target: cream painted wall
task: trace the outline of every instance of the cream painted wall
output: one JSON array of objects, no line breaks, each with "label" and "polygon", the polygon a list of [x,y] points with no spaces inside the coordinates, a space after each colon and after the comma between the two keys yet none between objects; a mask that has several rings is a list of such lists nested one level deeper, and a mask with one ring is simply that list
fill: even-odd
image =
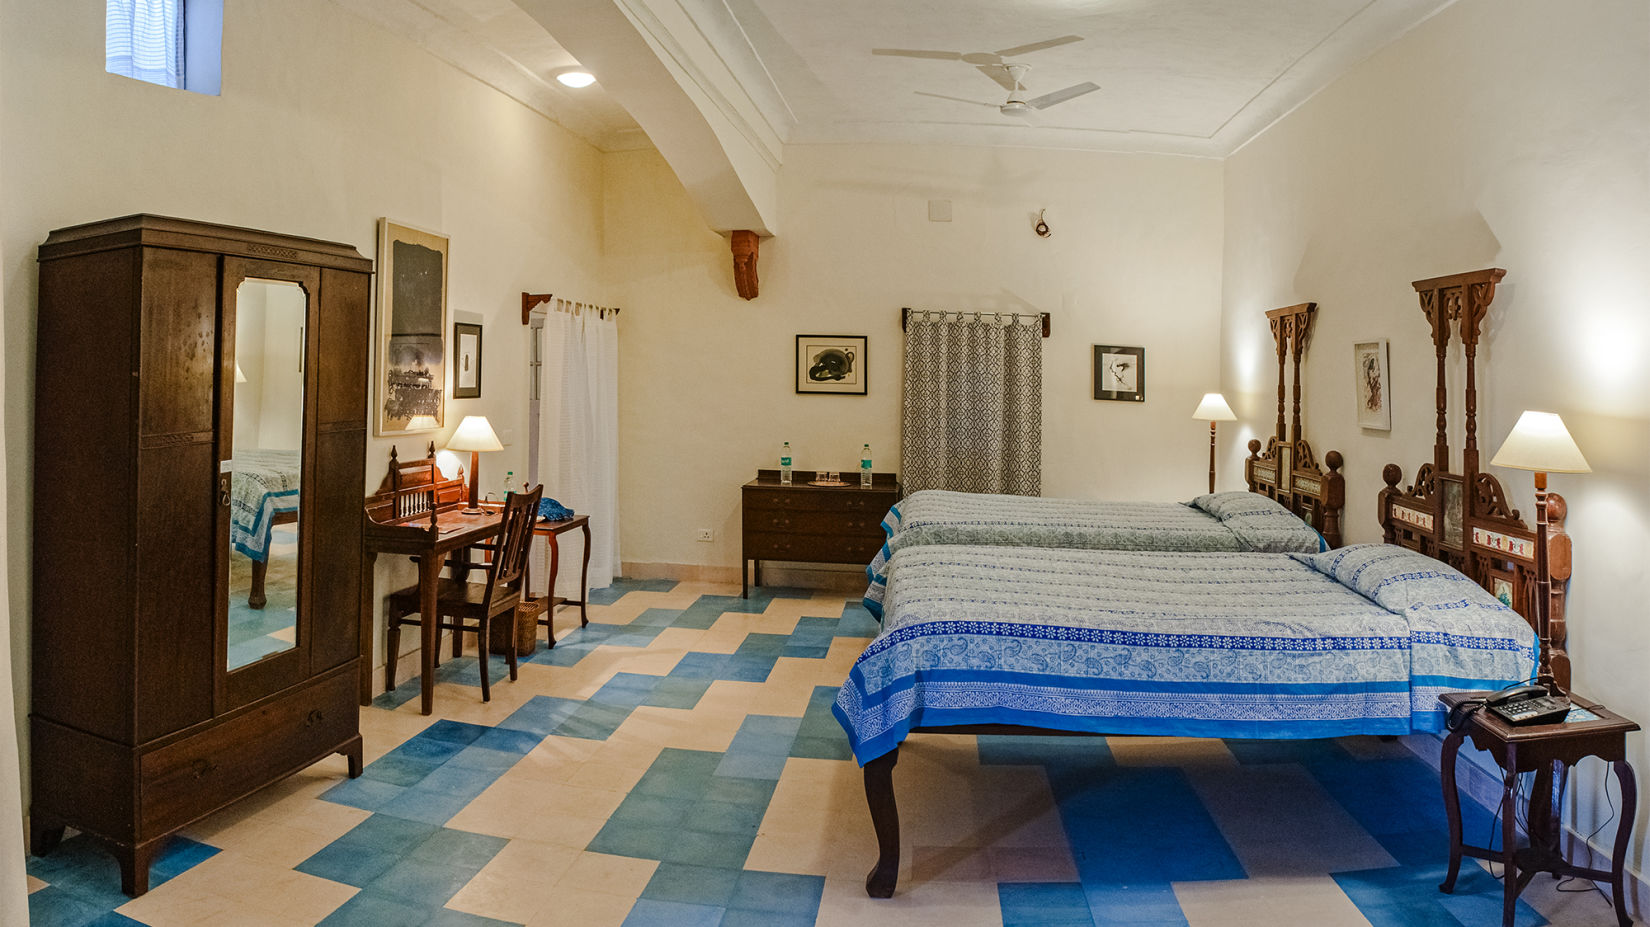
[{"label": "cream painted wall", "polygon": [[[1227,161],[1223,361],[1226,386],[1240,414],[1252,418],[1272,400],[1263,309],[1309,299],[1321,305],[1305,369],[1307,433],[1320,451],[1338,447],[1347,457],[1349,542],[1379,541],[1374,504],[1384,463],[1399,463],[1408,479],[1432,455],[1434,370],[1430,334],[1409,281],[1492,266],[1506,269],[1481,345],[1479,443],[1486,463],[1524,408],[1560,412],[1595,470],[1591,475],[1554,475],[1550,485],[1568,498],[1577,565],[1570,589],[1569,643],[1577,689],[1640,721],[1650,722],[1647,550],[1650,541],[1650,107],[1650,7],[1636,0],[1556,4],[1534,0],[1461,0],[1346,75]],[[1351,344],[1372,337],[1390,338],[1394,414],[1391,434],[1360,430],[1353,421]],[[1587,834],[1608,815],[1599,763],[1580,771],[1575,829]],[[1532,477],[1528,472],[1493,469],[1526,517],[1533,517]],[[1633,854],[1645,872],[1646,811],[1641,804]],[[1631,760],[1641,772],[1650,768],[1643,735],[1629,737]]]},{"label": "cream painted wall", "polygon": [[[598,293],[603,173],[600,153],[565,130],[420,50],[324,0],[231,4],[225,16],[223,94],[215,98],[174,91],[104,73],[101,5],[0,0],[0,21],[9,40],[0,49],[0,130],[8,141],[0,171],[0,295],[4,300],[4,418],[8,609],[19,723],[27,712],[30,594],[31,453],[36,247],[52,228],[138,212],[151,212],[348,242],[371,258],[380,216],[450,235],[449,310],[478,313],[486,325],[483,397],[449,403],[446,432],[400,440],[402,453],[417,453],[431,436],[441,443],[464,414],[486,414],[509,447],[482,458],[482,481],[494,486],[505,470],[526,471],[525,331],[519,320],[520,291]],[[363,488],[375,488],[384,473],[391,440],[370,438]],[[415,579],[410,566],[383,558],[376,585],[382,593]]]},{"label": "cream painted wall", "polygon": [[[609,154],[604,253],[621,315],[620,499],[626,563],[706,565],[737,576],[740,486],[760,467],[775,467],[780,442],[791,441],[798,468],[855,469],[861,444],[869,441],[879,471],[897,468],[901,370],[900,306],[1052,313],[1052,337],[1045,341],[1044,494],[1082,497],[1184,499],[1206,489],[1206,427],[1189,417],[1202,393],[1217,388],[1221,229],[1220,163],[1186,158],[1041,151],[862,146],[791,147],[779,179],[785,234],[761,243],[759,298],[747,303],[734,293],[728,240],[707,230],[666,163],[653,151]],[[868,397],[794,394],[794,335],[801,333],[869,335]],[[1091,399],[1090,348],[1095,342],[1146,346],[1148,399],[1143,406]],[[928,199],[952,200],[954,222],[929,222]],[[1045,206],[1053,237],[1040,240],[1031,229]],[[1241,487],[1241,470],[1226,470],[1222,486]],[[710,544],[693,540],[699,527],[716,532]]]}]

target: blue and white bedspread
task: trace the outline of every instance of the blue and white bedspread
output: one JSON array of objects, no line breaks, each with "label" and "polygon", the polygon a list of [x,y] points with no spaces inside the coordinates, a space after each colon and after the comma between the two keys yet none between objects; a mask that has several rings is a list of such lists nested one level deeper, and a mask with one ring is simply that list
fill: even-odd
[{"label": "blue and white bedspread", "polygon": [[276,515],[298,511],[300,498],[300,469],[299,452],[294,450],[259,450],[239,450],[234,457],[231,484],[231,540],[233,549],[259,562],[267,562],[272,526]]},{"label": "blue and white bedspread", "polygon": [[961,544],[1076,549],[1156,551],[1315,553],[1328,547],[1315,530],[1272,499],[1246,491],[1203,495],[1189,503],[1155,502],[1113,502],[924,490],[913,493],[889,511],[882,524],[888,539],[867,569],[869,586],[863,600],[868,610],[880,618],[886,586],[885,566],[894,553],[906,547]]},{"label": "blue and white bedspread", "polygon": [[[889,565],[889,608],[883,631],[857,660],[833,707],[861,765],[897,747],[913,727],[977,724],[1007,724],[1099,733],[1262,738],[1304,738],[1439,730],[1442,720],[1435,697],[1442,690],[1495,688],[1530,677],[1536,638],[1526,622],[1467,579],[1394,612],[1344,584],[1323,558],[1253,553],[1160,553],[963,546],[917,547],[896,552]],[[1392,583],[1402,586],[1405,573],[1449,570],[1442,563],[1405,551],[1427,566],[1399,562]]]}]

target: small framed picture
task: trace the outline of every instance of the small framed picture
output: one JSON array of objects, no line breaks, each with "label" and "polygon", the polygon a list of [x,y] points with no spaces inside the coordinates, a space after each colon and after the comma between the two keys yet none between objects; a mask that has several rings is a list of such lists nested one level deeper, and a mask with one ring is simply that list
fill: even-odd
[{"label": "small framed picture", "polygon": [[827,335],[800,335],[796,335],[796,393],[867,395],[867,336]]},{"label": "small framed picture", "polygon": [[454,323],[453,362],[454,375],[453,384],[453,399],[479,398],[481,393],[482,328],[479,323]]},{"label": "small framed picture", "polygon": [[1145,398],[1144,347],[1093,345],[1093,378],[1095,399],[1143,402]]},{"label": "small framed picture", "polygon": [[1374,430],[1391,431],[1390,381],[1388,367],[1388,342],[1384,338],[1354,343],[1356,419],[1360,427]]}]

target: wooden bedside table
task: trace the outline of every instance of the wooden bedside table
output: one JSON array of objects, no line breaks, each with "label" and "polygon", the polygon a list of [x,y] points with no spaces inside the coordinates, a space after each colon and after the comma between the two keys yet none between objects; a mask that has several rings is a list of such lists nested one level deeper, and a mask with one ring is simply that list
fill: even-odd
[{"label": "wooden bedside table", "polygon": [[755,560],[754,585],[761,586],[761,560],[869,564],[884,543],[883,518],[900,497],[900,488],[894,473],[874,473],[872,487],[860,487],[858,470],[844,473],[848,486],[809,486],[815,471],[794,470],[792,484],[780,484],[778,470],[761,469],[756,479],[742,486],[741,582],[743,598],[748,597],[747,561]]},{"label": "wooden bedside table", "polygon": [[[1500,862],[1504,865],[1503,927],[1512,927],[1516,900],[1522,889],[1539,871],[1609,882],[1620,927],[1627,927],[1632,922],[1625,909],[1623,867],[1636,812],[1636,787],[1633,770],[1626,760],[1625,734],[1641,729],[1639,724],[1572,694],[1572,705],[1590,710],[1598,719],[1554,724],[1512,726],[1491,712],[1480,709],[1447,736],[1441,752],[1441,777],[1451,842],[1449,870],[1439,890],[1452,893],[1463,855]],[[1572,766],[1589,755],[1610,763],[1621,788],[1622,804],[1610,871],[1582,868],[1569,863],[1560,852],[1561,831],[1553,794],[1553,775],[1557,764]],[[1470,736],[1474,746],[1491,754],[1504,771],[1501,809],[1503,849],[1499,852],[1463,844],[1459,798],[1455,775],[1457,753],[1463,740]],[[1516,807],[1517,773],[1536,772],[1528,816],[1529,847],[1517,848]],[[1439,696],[1446,709],[1485,693],[1450,692]]]}]

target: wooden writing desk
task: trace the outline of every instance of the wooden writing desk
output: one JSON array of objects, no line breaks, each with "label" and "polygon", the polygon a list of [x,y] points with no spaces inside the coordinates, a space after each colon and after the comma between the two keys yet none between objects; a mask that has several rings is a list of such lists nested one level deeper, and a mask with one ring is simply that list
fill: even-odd
[{"label": "wooden writing desk", "polygon": [[[465,491],[463,474],[452,480],[442,480],[434,464],[433,442],[425,459],[400,463],[392,447],[389,473],[377,493],[367,498],[364,517],[364,574],[361,627],[363,656],[372,654],[375,593],[371,577],[378,553],[406,554],[418,558],[420,605],[420,666],[422,714],[431,715],[438,629],[436,620],[438,578],[448,554],[497,535],[502,517],[496,508],[472,515],[463,512]],[[371,659],[362,659],[361,704],[371,701]]]}]

